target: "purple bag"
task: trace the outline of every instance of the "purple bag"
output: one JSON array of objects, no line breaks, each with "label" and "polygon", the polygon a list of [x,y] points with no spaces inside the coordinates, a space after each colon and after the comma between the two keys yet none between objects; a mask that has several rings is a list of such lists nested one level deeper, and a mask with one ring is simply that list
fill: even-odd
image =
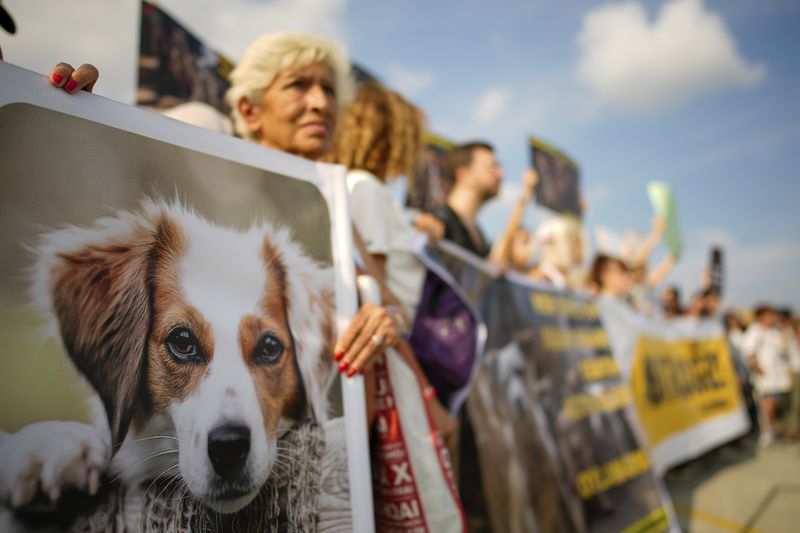
[{"label": "purple bag", "polygon": [[476,358],[477,336],[477,322],[470,309],[460,296],[448,283],[433,272],[428,271],[423,288],[422,295],[411,333],[410,341],[420,365],[431,384],[435,387],[439,399],[446,407],[454,394],[468,384]]}]

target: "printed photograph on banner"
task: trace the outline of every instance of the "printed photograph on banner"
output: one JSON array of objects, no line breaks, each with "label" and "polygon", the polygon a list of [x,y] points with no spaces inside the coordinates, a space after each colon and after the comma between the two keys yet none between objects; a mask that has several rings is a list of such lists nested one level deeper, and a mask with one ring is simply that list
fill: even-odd
[{"label": "printed photograph on banner", "polygon": [[538,172],[539,178],[534,191],[536,202],[540,205],[562,214],[570,214],[580,218],[582,214],[580,182],[580,169],[577,163],[558,149],[535,137],[529,137],[531,165]]},{"label": "printed photograph on banner", "polygon": [[189,30],[154,3],[141,1],[140,47],[137,98],[137,105],[166,109],[188,102],[203,102],[224,113],[229,112],[223,97],[229,86],[228,76],[234,66],[226,57],[209,48]]},{"label": "printed photograph on banner", "polygon": [[477,264],[429,248],[429,254],[448,267],[480,311],[487,333],[483,359],[475,375],[467,404],[481,471],[469,472],[462,457],[459,474],[462,491],[480,486],[482,494],[463,495],[464,501],[483,499],[494,531],[530,530],[600,532],[673,530],[671,503],[652,467],[650,455],[642,439],[630,391],[613,356],[598,310],[588,295],[555,291],[510,274],[499,279]]},{"label": "printed photograph on banner", "polygon": [[449,185],[445,177],[445,159],[448,152],[454,147],[453,143],[441,137],[428,133],[425,137],[425,144],[422,155],[413,176],[408,176],[407,191],[407,206],[425,211],[431,211],[443,206],[449,193]]},{"label": "printed photograph on banner", "polygon": [[[73,524],[116,522],[125,508],[113,503],[134,493],[143,510],[157,505],[162,527],[181,516],[194,531],[221,521],[257,516],[256,531],[275,523],[302,530],[312,511],[290,507],[293,501],[318,502],[324,462],[339,480],[347,480],[343,431],[337,460],[325,462],[328,436],[329,390],[335,371],[332,355],[336,334],[336,284],[329,201],[319,187],[331,168],[247,144],[225,153],[225,144],[239,141],[196,129],[146,111],[88,95],[47,97],[39,76],[0,62],[0,157],[4,164],[0,216],[6,230],[0,236],[1,345],[0,429],[29,444],[0,457],[3,489],[15,494],[15,503],[49,509],[53,504],[36,490],[52,491],[34,472],[20,478],[7,473],[32,452],[69,466],[59,508]],[[258,151],[259,167],[239,161],[253,150]],[[67,493],[76,489],[83,505],[72,505]],[[337,502],[348,517],[349,499],[346,493]]]}]

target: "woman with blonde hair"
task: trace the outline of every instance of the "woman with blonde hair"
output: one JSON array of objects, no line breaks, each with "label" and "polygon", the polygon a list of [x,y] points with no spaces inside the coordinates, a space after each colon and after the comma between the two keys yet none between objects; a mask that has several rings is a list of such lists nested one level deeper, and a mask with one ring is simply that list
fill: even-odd
[{"label": "woman with blonde hair", "polygon": [[540,226],[537,233],[537,239],[540,243],[541,253],[539,264],[528,274],[533,278],[549,283],[559,288],[568,288],[573,289],[582,287],[584,283],[583,274],[580,270],[584,257],[585,241],[580,221],[570,215],[563,215],[547,221]]},{"label": "woman with blonde hair", "polygon": [[226,101],[232,110],[235,131],[239,136],[265,146],[317,161],[330,150],[339,113],[352,99],[354,87],[349,61],[343,49],[329,40],[308,33],[267,33],[254,41],[246,50],[230,76],[231,86],[226,94]]}]

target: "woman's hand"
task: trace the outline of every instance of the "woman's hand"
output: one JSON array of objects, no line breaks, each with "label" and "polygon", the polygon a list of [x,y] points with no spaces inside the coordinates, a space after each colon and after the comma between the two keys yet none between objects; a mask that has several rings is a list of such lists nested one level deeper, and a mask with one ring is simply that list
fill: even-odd
[{"label": "woman's hand", "polygon": [[381,300],[390,317],[393,321],[397,334],[401,337],[408,338],[411,332],[412,324],[410,316],[407,310],[401,301],[387,287],[383,287],[381,293]]},{"label": "woman's hand", "polygon": [[426,234],[430,243],[436,243],[444,237],[445,231],[444,223],[434,216],[428,213],[420,213],[415,222],[415,226],[417,230]]},{"label": "woman's hand", "polygon": [[659,216],[654,216],[652,220],[651,227],[651,233],[658,239],[662,238],[666,230],[666,223],[664,218]]},{"label": "woman's hand", "polygon": [[532,197],[537,184],[538,184],[539,178],[538,172],[533,168],[529,168],[523,173],[522,180],[523,187],[522,190],[522,194],[526,200]]},{"label": "woman's hand", "polygon": [[345,372],[349,378],[358,372],[364,373],[370,369],[376,357],[384,352],[385,348],[395,346],[400,338],[395,326],[387,310],[377,305],[366,303],[361,306],[358,312],[349,324],[343,336],[337,341],[334,352],[334,358],[339,364],[339,373]]},{"label": "woman's hand", "polygon": [[48,78],[52,85],[64,89],[67,93],[74,94],[79,90],[83,90],[91,93],[95,84],[99,77],[99,72],[97,68],[90,64],[83,64],[75,70],[71,65],[62,62],[55,66]]},{"label": "woman's hand", "polygon": [[453,418],[435,396],[434,398],[428,400],[428,408],[433,422],[436,429],[440,434],[448,447],[456,434],[459,426],[457,420]]}]

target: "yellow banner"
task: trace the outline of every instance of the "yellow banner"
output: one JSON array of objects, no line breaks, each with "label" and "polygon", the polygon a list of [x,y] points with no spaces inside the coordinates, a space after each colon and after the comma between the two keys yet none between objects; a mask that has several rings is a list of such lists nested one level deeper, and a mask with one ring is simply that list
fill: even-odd
[{"label": "yellow banner", "polygon": [[631,376],[631,385],[638,414],[651,446],[656,446],[664,439],[717,416],[733,412],[740,408],[739,388],[726,341],[722,338],[669,341],[654,337],[640,336],[637,343]]}]

